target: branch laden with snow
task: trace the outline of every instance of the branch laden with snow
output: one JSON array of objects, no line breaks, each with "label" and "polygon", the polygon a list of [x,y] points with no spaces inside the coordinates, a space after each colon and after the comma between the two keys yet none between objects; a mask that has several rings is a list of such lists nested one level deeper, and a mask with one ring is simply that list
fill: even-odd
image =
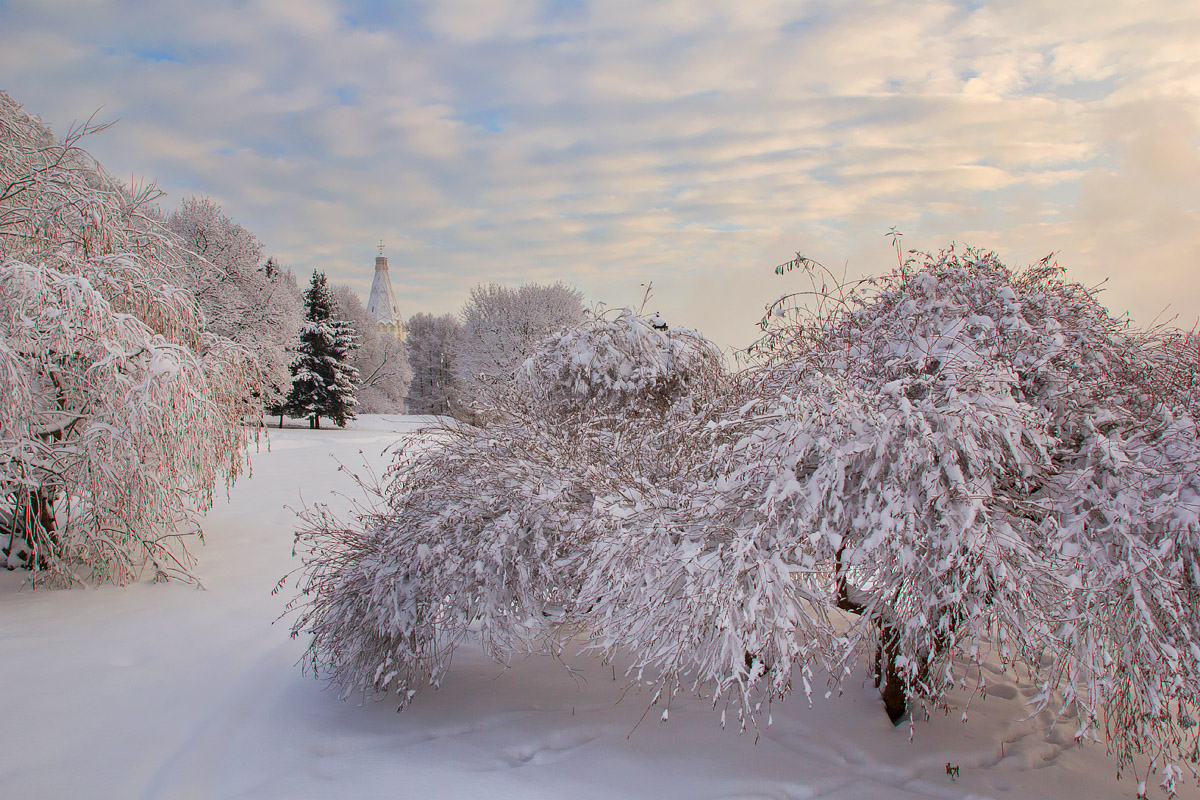
[{"label": "branch laden with snow", "polygon": [[259,374],[252,356],[232,343],[206,332],[192,297],[167,282],[183,256],[147,205],[156,196],[151,188],[134,194],[108,177],[77,145],[87,126],[60,142],[0,92],[0,381],[0,530],[9,567],[22,566],[54,584],[134,580],[148,562],[157,576],[190,575],[181,536],[198,533],[197,514],[210,506],[216,484],[230,484],[241,471],[246,443],[242,419],[257,412],[248,399]]},{"label": "branch laden with snow", "polygon": [[[1058,711],[1078,719],[1078,737],[1093,735],[1100,720],[1124,767],[1144,752],[1160,763],[1194,764],[1200,680],[1200,612],[1197,607],[1200,482],[1195,418],[1197,358],[1186,359],[1188,337],[1162,331],[1142,332],[1110,316],[1086,288],[1063,280],[1061,270],[1047,260],[1021,273],[1008,270],[990,254],[967,250],[908,262],[894,274],[834,298],[821,294],[825,314],[790,316],[769,332],[763,365],[752,372],[752,395],[769,404],[772,397],[795,397],[805,407],[781,435],[776,425],[748,432],[747,441],[795,442],[777,478],[753,494],[768,503],[784,494],[796,518],[782,527],[830,570],[825,582],[882,637],[885,689],[890,677],[899,701],[918,698],[940,705],[948,688],[965,679],[964,661],[977,660],[980,648],[993,647],[1005,661],[1020,659],[1045,683],[1038,704],[1058,703]],[[839,384],[834,428],[810,407],[831,380]]]},{"label": "branch laden with snow", "polygon": [[176,283],[193,294],[204,315],[207,331],[240,343],[255,356],[262,374],[262,383],[256,390],[266,406],[278,406],[290,386],[289,365],[292,357],[288,351],[302,322],[301,296],[291,272],[278,268],[273,261],[264,258],[261,244],[252,233],[225,215],[219,206],[208,198],[185,198],[176,211],[166,218],[166,227],[183,241],[185,261],[171,276]]},{"label": "branch laden with snow", "polygon": [[455,644],[476,630],[495,656],[574,634],[585,648],[630,659],[632,678],[658,682],[657,701],[687,689],[733,707],[744,727],[778,699],[824,675],[833,691],[867,661],[892,720],[946,704],[954,687],[986,692],[985,658],[1022,667],[1042,688],[1032,705],[1075,722],[1077,739],[1103,736],[1125,768],[1140,757],[1163,770],[1167,791],[1195,765],[1200,695],[1200,467],[1194,337],[1161,330],[1145,333],[1109,316],[1092,294],[1047,260],[1023,271],[1010,271],[988,253],[951,251],[906,262],[891,275],[850,286],[828,285],[772,305],[754,364],[729,382],[703,339],[625,312],[546,339],[491,415],[492,427],[458,431],[446,445],[398,466],[383,509],[364,524],[336,527],[319,518],[299,539],[311,545],[305,614],[294,630],[314,633],[310,656],[332,678],[352,688],[396,689],[406,702],[431,676],[436,683]]},{"label": "branch laden with snow", "polygon": [[[442,430],[436,447],[404,450],[397,459],[378,509],[347,525],[314,508],[297,539],[305,559],[299,617],[292,632],[313,634],[308,656],[315,670],[348,690],[395,691],[405,704],[422,687],[439,682],[456,645],[469,635],[477,636],[498,661],[536,646],[556,650],[561,636],[584,622],[578,594],[593,542],[615,536],[621,525],[619,497],[631,489],[645,493],[680,471],[668,451],[679,449],[680,439],[631,432],[658,427],[648,411],[663,412],[664,401],[676,409],[672,419],[696,418],[687,386],[716,387],[720,366],[713,347],[691,331],[679,330],[677,340],[691,344],[680,353],[638,316],[626,313],[614,321],[594,319],[576,331],[547,339],[525,366],[525,391],[507,392],[488,427],[454,426]],[[606,415],[595,416],[549,398],[575,397],[577,380],[566,391],[556,379],[586,351],[601,377],[634,352],[651,352],[655,364],[675,359],[672,380],[649,380],[609,398]],[[595,389],[603,395],[606,378],[598,378]],[[644,336],[640,349],[627,349]]]}]

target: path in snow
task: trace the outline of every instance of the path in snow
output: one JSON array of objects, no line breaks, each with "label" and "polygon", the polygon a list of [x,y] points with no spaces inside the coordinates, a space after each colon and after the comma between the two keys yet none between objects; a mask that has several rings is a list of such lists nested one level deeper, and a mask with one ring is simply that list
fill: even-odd
[{"label": "path in snow", "polygon": [[[1132,780],[1114,781],[1115,764],[1099,747],[1075,748],[1064,735],[1045,742],[1039,720],[1020,722],[1026,689],[1000,675],[985,701],[974,700],[968,726],[954,714],[917,725],[916,741],[889,723],[869,681],[809,710],[800,697],[775,707],[772,725],[757,736],[719,728],[719,712],[693,697],[676,697],[665,725],[652,713],[639,725],[649,694],[633,691],[618,705],[623,683],[595,659],[575,658],[573,676],[548,656],[523,659],[504,671],[473,648],[461,649],[441,690],[424,694],[401,715],[386,703],[344,701],[295,667],[304,645],[288,637],[289,620],[272,625],[295,589],[271,595],[278,579],[295,566],[290,552],[296,517],[284,507],[317,500],[344,509],[349,503],[330,492],[355,490],[349,475],[336,464],[384,466],[383,448],[420,426],[413,418],[367,417],[350,430],[273,430],[270,450],[254,457],[254,471],[206,519],[207,546],[195,549],[205,589],[176,584],[50,592],[22,590],[20,574],[0,574],[0,686],[4,687],[0,726],[0,798],[385,798],[681,798],[799,800],[805,798],[896,800],[903,798],[1131,798]],[[957,781],[945,774],[946,762],[961,765]],[[1191,785],[1180,796],[1200,797]]]}]

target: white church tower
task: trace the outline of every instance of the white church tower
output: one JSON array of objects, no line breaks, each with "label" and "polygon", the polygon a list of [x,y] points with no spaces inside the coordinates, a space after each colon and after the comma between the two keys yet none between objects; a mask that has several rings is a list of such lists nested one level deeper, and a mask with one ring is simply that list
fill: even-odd
[{"label": "white church tower", "polygon": [[387,258],[383,254],[384,245],[381,239],[379,246],[380,255],[375,258],[375,272],[367,309],[368,314],[377,324],[380,335],[389,335],[402,342],[406,336],[389,275]]}]

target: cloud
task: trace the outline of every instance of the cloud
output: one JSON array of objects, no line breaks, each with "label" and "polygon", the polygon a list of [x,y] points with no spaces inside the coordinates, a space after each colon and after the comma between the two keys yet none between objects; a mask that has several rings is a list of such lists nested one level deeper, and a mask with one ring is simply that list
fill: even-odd
[{"label": "cloud", "polygon": [[385,238],[403,311],[454,311],[476,281],[566,280],[609,304],[636,302],[651,281],[662,313],[702,329],[724,344],[748,344],[761,307],[784,289],[770,268],[798,250],[855,274],[890,268],[887,229],[899,226],[910,245],[933,250],[956,241],[993,248],[1015,265],[1056,250],[1072,274],[1092,283],[1109,276],[1108,304],[1146,322],[1170,299],[1183,318],[1195,318],[1200,145],[1200,11],[1166,0],[1136,4],[895,2],[704,4],[688,2],[254,2],[219,4],[9,0],[0,10],[0,68],[14,97],[62,131],[96,109],[121,122],[88,145],[115,175],[155,177],[173,200],[208,193],[302,275],[316,267],[366,293],[377,239]]}]

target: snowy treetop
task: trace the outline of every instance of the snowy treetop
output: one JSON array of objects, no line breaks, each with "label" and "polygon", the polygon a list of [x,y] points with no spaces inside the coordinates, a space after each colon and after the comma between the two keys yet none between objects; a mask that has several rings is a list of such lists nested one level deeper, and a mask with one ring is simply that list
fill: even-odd
[{"label": "snowy treetop", "polygon": [[525,361],[518,377],[521,390],[560,405],[583,407],[590,409],[638,406],[666,408],[679,398],[711,395],[721,374],[719,351],[712,343],[696,331],[684,328],[670,329],[659,315],[643,316],[625,308],[614,317],[594,316],[583,324],[552,335],[540,345],[537,353]]}]

